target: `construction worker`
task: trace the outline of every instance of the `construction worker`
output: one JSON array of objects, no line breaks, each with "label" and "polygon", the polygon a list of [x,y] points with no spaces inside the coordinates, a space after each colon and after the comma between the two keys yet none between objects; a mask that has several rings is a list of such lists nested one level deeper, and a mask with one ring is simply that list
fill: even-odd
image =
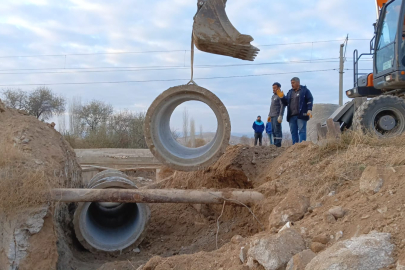
[{"label": "construction worker", "polygon": [[277,90],[277,94],[281,99],[284,105],[287,106],[287,121],[289,122],[292,138],[293,144],[304,141],[306,141],[306,130],[307,122],[312,116],[313,101],[313,97],[309,89],[305,86],[300,85],[300,79],[294,76],[291,80],[292,89],[288,92],[286,97],[281,90]]},{"label": "construction worker", "polygon": [[254,132],[255,141],[254,145],[257,146],[257,143],[259,139],[259,145],[262,146],[262,138],[265,127],[263,121],[261,121],[261,116],[258,116],[256,121],[254,122],[252,127],[255,133]]},{"label": "construction worker", "polygon": [[282,127],[281,122],[282,124],[285,108],[285,106],[280,98],[277,94],[277,91],[281,91],[281,84],[277,82],[272,85],[274,95],[272,96],[271,101],[270,109],[268,117],[268,122],[271,122],[273,134],[274,143],[277,147],[281,147],[282,141]]}]

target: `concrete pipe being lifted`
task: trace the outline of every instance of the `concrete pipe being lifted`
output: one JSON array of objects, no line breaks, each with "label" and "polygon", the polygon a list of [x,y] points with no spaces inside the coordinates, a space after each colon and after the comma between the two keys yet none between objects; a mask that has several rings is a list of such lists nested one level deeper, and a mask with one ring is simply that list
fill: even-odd
[{"label": "concrete pipe being lifted", "polygon": [[[147,111],[144,128],[145,137],[148,147],[156,158],[165,165],[175,170],[188,171],[193,171],[205,168],[211,165],[219,159],[225,151],[229,143],[231,132],[231,125],[229,115],[225,106],[218,97],[208,90],[193,84],[188,85],[183,85],[170,88],[157,97]],[[218,128],[213,140],[204,146],[197,148],[189,148],[182,145],[173,138],[170,126],[170,119],[173,112],[177,106],[187,101],[200,101],[208,105],[213,111],[217,119]]]},{"label": "concrete pipe being lifted", "polygon": [[[92,252],[120,252],[124,250],[136,247],[140,244],[144,237],[144,232],[150,218],[150,212],[149,208],[146,204],[138,203],[96,202],[87,202],[85,203],[79,203],[77,210],[75,211],[73,223],[76,236],[80,243],[87,249]],[[106,170],[95,175],[90,182],[87,188],[96,189],[137,189],[136,185],[128,179],[127,175],[115,170]]]}]

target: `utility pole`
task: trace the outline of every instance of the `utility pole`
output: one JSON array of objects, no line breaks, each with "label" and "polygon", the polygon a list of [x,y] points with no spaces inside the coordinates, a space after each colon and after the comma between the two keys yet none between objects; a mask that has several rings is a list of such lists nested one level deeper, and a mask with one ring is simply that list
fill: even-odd
[{"label": "utility pole", "polygon": [[343,51],[345,44],[341,44],[340,47],[340,60],[339,77],[339,106],[343,106],[343,83],[344,65],[344,53]]}]

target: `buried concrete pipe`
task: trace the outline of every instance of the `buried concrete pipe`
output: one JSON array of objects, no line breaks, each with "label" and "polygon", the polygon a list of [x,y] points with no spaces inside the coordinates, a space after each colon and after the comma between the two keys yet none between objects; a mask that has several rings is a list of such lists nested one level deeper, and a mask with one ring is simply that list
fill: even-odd
[{"label": "buried concrete pipe", "polygon": [[[218,97],[208,90],[193,84],[188,85],[183,85],[170,88],[157,97],[148,110],[145,121],[144,128],[145,137],[148,147],[156,158],[165,165],[176,170],[187,171],[195,171],[210,166],[220,158],[229,144],[231,127],[230,119],[226,108]],[[170,126],[170,118],[176,107],[187,101],[199,101],[204,103],[212,109],[217,119],[218,128],[213,140],[204,146],[197,148],[189,148],[182,145],[173,138]]]},{"label": "buried concrete pipe", "polygon": [[[151,216],[149,208],[146,204],[138,203],[97,202],[87,202],[85,203],[79,203],[78,207],[74,215],[74,228],[76,236],[80,243],[87,249],[92,252],[120,252],[127,249],[135,247],[140,244],[144,237],[144,232]],[[93,189],[137,189],[136,185],[128,179],[126,175],[118,171],[108,170],[99,173],[94,176],[89,183],[88,188]]]}]

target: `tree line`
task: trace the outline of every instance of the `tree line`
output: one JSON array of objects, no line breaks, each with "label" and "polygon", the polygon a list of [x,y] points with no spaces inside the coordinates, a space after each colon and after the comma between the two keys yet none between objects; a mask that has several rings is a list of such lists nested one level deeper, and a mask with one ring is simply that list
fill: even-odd
[{"label": "tree line", "polygon": [[101,101],[95,100],[86,103],[82,103],[79,97],[72,98],[68,103],[64,97],[56,95],[49,87],[39,87],[30,92],[26,92],[19,89],[7,89],[2,91],[3,101],[7,107],[22,110],[42,121],[48,120],[57,115],[59,122],[58,129],[70,144],[74,148],[148,148],[143,133],[143,126],[145,119],[145,112],[132,112],[127,110],[115,112],[112,105]]},{"label": "tree line", "polygon": [[[39,87],[29,92],[18,89],[7,89],[2,91],[3,102],[8,107],[24,111],[42,121],[46,121],[54,117],[58,117],[58,123],[57,128],[73,148],[125,148],[144,149],[148,148],[144,136],[143,128],[146,114],[145,112],[134,112],[127,110],[115,112],[112,105],[96,99],[86,103],[82,102],[80,97],[75,97],[67,101],[64,97],[56,95],[49,87]],[[186,108],[183,114],[183,138],[176,130],[172,131],[172,136],[180,143],[186,146],[194,148],[205,145],[206,143],[202,135],[203,129],[200,125],[200,136],[196,137],[195,123],[194,119],[190,117]]]}]

